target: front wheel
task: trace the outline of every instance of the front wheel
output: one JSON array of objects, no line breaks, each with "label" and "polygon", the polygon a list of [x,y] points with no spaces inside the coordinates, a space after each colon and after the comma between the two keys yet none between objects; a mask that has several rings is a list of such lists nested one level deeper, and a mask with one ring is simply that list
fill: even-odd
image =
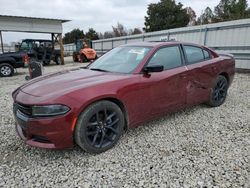
[{"label": "front wheel", "polygon": [[100,153],[105,151],[113,147],[117,143],[123,132],[125,122],[123,113],[119,107],[115,103],[108,101],[101,101],[93,104],[88,107],[80,116],[77,122],[75,130],[75,141],[81,148],[87,152],[92,153]]},{"label": "front wheel", "polygon": [[220,75],[215,79],[214,86],[211,91],[209,99],[208,104],[209,105],[213,107],[217,107],[222,105],[225,101],[227,96],[228,88],[229,87],[227,79],[224,76]]},{"label": "front wheel", "polygon": [[0,64],[0,76],[3,77],[8,77],[13,76],[14,72],[14,70],[13,66],[7,63],[4,63]]}]

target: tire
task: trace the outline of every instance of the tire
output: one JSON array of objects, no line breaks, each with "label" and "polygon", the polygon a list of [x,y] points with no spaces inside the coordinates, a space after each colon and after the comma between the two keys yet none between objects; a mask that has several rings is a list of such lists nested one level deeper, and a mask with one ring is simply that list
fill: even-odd
[{"label": "tire", "polygon": [[88,61],[87,57],[83,54],[81,54],[80,57],[81,63],[83,63],[88,62]]},{"label": "tire", "polygon": [[43,66],[46,66],[50,65],[50,61],[43,61],[42,65],[43,63]]},{"label": "tire", "polygon": [[0,76],[3,77],[9,77],[13,76],[14,72],[14,70],[13,66],[7,63],[4,63],[0,64]]},{"label": "tire", "polygon": [[61,59],[61,57],[60,56],[56,56],[55,59],[55,61],[57,65],[61,65],[62,64]]},{"label": "tire", "polygon": [[[75,142],[79,146],[85,151],[89,153],[97,154],[108,150],[114,146],[118,141],[123,133],[125,122],[123,113],[119,107],[114,103],[109,101],[100,101],[91,105],[85,110],[81,114],[78,119],[75,130],[74,134]],[[105,114],[106,111],[106,116]]]},{"label": "tire", "polygon": [[217,107],[222,105],[225,101],[227,96],[229,84],[228,85],[228,81],[224,76],[220,75],[215,79],[214,85],[210,93],[209,100],[207,103],[209,106],[213,107]]}]

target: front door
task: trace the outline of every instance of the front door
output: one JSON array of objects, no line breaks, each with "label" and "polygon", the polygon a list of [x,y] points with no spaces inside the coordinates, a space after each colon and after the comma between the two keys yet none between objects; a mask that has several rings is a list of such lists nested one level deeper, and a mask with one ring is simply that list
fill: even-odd
[{"label": "front door", "polygon": [[152,115],[158,114],[175,111],[181,108],[185,107],[186,101],[186,84],[187,86],[186,68],[184,65],[179,45],[170,46],[159,49],[153,56],[149,62],[147,66],[156,65],[164,65],[164,71],[159,73],[151,73],[148,78],[143,77],[149,81],[151,86],[149,91],[152,98],[153,104]]}]

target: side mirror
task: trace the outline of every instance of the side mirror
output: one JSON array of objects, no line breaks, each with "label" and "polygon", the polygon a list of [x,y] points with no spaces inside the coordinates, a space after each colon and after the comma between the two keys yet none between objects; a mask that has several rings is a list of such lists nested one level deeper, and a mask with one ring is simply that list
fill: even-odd
[{"label": "side mirror", "polygon": [[148,66],[143,69],[143,72],[148,73],[158,72],[162,72],[164,70],[164,66],[160,65],[150,65],[152,66]]}]

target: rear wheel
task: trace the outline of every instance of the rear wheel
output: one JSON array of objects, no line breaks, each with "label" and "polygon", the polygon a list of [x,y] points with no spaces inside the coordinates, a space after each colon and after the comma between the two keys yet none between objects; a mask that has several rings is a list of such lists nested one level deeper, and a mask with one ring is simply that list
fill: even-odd
[{"label": "rear wheel", "polygon": [[50,62],[48,61],[43,61],[43,65],[46,66],[50,65]]},{"label": "rear wheel", "polygon": [[214,86],[210,94],[210,99],[209,97],[208,105],[212,106],[213,107],[217,107],[221,105],[225,102],[227,96],[228,88],[228,82],[226,78],[223,76],[221,75],[217,77],[215,81]]},{"label": "rear wheel", "polygon": [[105,151],[113,147],[117,143],[123,132],[124,128],[125,121],[124,120],[124,116],[121,110],[117,105],[112,102],[108,101],[100,101],[89,106],[80,116],[77,122],[75,130],[75,141],[81,148],[87,152],[92,153],[100,153]]},{"label": "rear wheel", "polygon": [[14,72],[14,70],[13,66],[7,63],[4,63],[0,64],[0,76],[3,77],[8,77],[13,76]]}]

